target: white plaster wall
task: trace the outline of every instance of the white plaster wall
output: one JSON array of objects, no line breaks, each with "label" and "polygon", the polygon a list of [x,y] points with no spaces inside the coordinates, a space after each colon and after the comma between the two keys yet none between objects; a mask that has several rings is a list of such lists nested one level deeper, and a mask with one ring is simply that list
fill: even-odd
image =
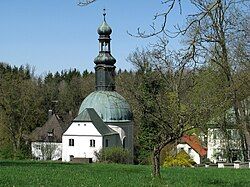
[{"label": "white plaster wall", "polygon": [[[223,140],[220,136],[220,132],[218,128],[210,128],[208,129],[207,144],[207,158],[211,159],[209,160],[215,163],[218,161],[216,157],[214,156],[215,154],[216,153],[220,151],[224,147],[225,143]],[[217,137],[218,138],[214,139],[214,133],[218,134],[217,135]]]},{"label": "white plaster wall", "polygon": [[118,133],[119,133],[120,138],[121,142],[123,141],[124,137],[126,137],[124,130],[120,127],[112,125],[108,125],[109,127]]},{"label": "white plaster wall", "polygon": [[[57,160],[61,158],[62,158],[62,143],[48,142],[31,142],[31,146],[32,156],[40,160],[47,159],[46,153],[45,153],[46,151],[51,153],[52,155],[51,160]],[[44,150],[45,149],[47,150]]]},{"label": "white plaster wall", "polygon": [[[80,123],[73,122],[66,132],[63,134],[62,141],[63,150],[62,153],[62,161],[66,161],[66,162],[70,161],[70,155],[72,155],[75,157],[88,158],[92,158],[94,162],[95,160],[96,162],[96,158],[94,154],[95,151],[99,151],[102,147],[102,138],[101,134],[97,131],[95,127],[91,122],[85,123],[82,122]],[[90,142],[91,138],[95,140],[95,147],[90,147]],[[69,139],[74,139],[74,146],[69,146]]]},{"label": "white plaster wall", "polygon": [[[240,139],[231,139],[227,142],[219,128],[210,128],[208,129],[207,144],[207,158],[211,159],[209,160],[215,163],[219,161],[219,160],[226,161],[226,159],[221,156],[220,155],[218,160],[215,155],[217,153],[223,152],[221,151],[226,148],[226,144],[229,143],[230,147],[234,149],[241,149],[241,143]],[[231,131],[238,131],[235,129],[231,129]],[[229,128],[228,130],[230,130]]]},{"label": "white plaster wall", "polygon": [[[187,144],[179,144],[177,145],[177,149],[178,153],[182,148],[187,154],[189,154],[190,157],[198,164],[202,163],[201,162],[200,155]],[[189,151],[190,149],[190,153]]]},{"label": "white plaster wall", "polygon": [[91,122],[73,122],[63,135],[100,135],[100,134],[95,127]]}]

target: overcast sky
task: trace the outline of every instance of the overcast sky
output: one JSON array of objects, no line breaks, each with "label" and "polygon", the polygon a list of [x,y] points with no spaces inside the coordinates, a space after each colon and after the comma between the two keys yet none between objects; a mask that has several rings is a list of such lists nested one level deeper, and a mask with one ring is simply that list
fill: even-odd
[{"label": "overcast sky", "polygon": [[[96,31],[103,19],[102,13],[103,8],[107,8],[107,22],[112,28],[113,32],[111,36],[112,39],[111,44],[113,56],[117,59],[117,68],[132,70],[133,66],[126,61],[127,56],[137,47],[142,47],[155,40],[155,38],[145,39],[140,39],[129,36],[126,32],[136,33],[138,26],[143,30],[147,30],[152,22],[155,13],[165,9],[165,7],[161,4],[161,0],[100,0],[86,7],[81,7],[77,6],[78,0],[0,0],[0,62],[6,62],[12,65],[19,66],[23,64],[28,64],[35,67],[37,75],[43,75],[48,72],[55,72],[72,68],[76,68],[82,71],[86,69],[93,71],[94,67],[93,60],[98,54],[98,35]],[[178,10],[171,14],[169,21],[168,26],[170,28],[179,21],[186,15],[190,8],[184,4],[183,15],[179,15]],[[171,42],[169,48],[176,48],[177,42]]]}]

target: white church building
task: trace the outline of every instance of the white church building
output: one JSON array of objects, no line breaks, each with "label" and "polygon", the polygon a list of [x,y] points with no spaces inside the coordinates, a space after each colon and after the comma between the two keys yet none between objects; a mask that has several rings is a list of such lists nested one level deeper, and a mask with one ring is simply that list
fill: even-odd
[{"label": "white church building", "polygon": [[[115,91],[115,68],[116,59],[111,54],[111,49],[110,45],[112,29],[110,28],[105,19],[106,14],[104,12],[104,21],[98,29],[97,31],[99,35],[99,45],[100,47],[98,56],[94,59],[95,67],[95,83],[96,90],[88,95],[83,101],[79,110],[78,115],[66,129],[62,128],[55,131],[48,126],[43,127],[43,136],[50,136],[50,138],[45,138],[41,139],[37,138],[33,138],[32,145],[39,144],[49,144],[53,143],[55,132],[59,133],[62,136],[57,139],[57,152],[62,154],[54,158],[61,159],[66,162],[76,159],[89,159],[92,161],[96,161],[95,152],[96,152],[103,148],[118,146],[128,149],[133,156],[133,132],[132,113],[129,105],[125,99],[120,94]],[[33,146],[32,154],[39,159],[44,159],[39,155],[41,151],[40,147]],[[41,137],[41,132],[38,132],[40,127],[33,132],[33,135],[37,135],[37,137]],[[58,123],[55,127],[60,126]]]},{"label": "white church building", "polygon": [[[105,147],[122,146],[122,141],[125,137],[124,131],[119,127],[114,130],[104,123],[102,120],[93,108],[86,108],[75,118],[70,126],[67,130],[63,135],[62,140],[62,150],[63,148],[62,159],[64,161],[71,161],[75,158],[90,158],[96,161],[95,155],[94,153]],[[124,133],[119,134],[119,131]],[[114,131],[117,130],[118,132]]]},{"label": "white church building", "polygon": [[95,152],[107,147],[120,146],[129,150],[133,155],[133,134],[132,113],[126,100],[119,94],[115,90],[115,66],[116,60],[111,54],[110,40],[111,41],[110,35],[113,31],[106,22],[104,12],[104,21],[98,29],[97,31],[99,35],[99,45],[100,47],[98,56],[94,59],[95,67],[96,90],[87,96],[83,101],[80,107],[78,115],[63,135],[62,140],[62,161],[69,161],[75,158],[90,158],[96,161]]}]

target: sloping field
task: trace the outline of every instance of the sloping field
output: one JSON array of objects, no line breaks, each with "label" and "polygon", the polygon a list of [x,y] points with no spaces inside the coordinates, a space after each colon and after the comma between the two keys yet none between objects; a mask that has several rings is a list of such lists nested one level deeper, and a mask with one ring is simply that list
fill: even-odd
[{"label": "sloping field", "polygon": [[0,186],[88,186],[92,187],[105,186],[109,187],[112,186],[116,187],[129,186],[189,186],[231,186],[250,186],[250,169],[225,169],[191,168],[167,168],[162,169],[162,179],[154,179],[151,175],[151,167],[149,166],[106,164],[73,164],[48,162],[8,161],[0,161]]}]

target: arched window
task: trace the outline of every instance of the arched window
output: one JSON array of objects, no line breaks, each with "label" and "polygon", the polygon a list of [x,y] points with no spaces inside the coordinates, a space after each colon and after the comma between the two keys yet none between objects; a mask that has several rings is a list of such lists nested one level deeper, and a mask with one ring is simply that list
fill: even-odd
[{"label": "arched window", "polygon": [[109,140],[107,138],[105,141],[105,147],[108,147],[109,145]]},{"label": "arched window", "polygon": [[71,162],[74,158],[74,155],[70,155],[70,160]]},{"label": "arched window", "polygon": [[126,137],[124,137],[123,140],[123,148],[126,148]]}]

